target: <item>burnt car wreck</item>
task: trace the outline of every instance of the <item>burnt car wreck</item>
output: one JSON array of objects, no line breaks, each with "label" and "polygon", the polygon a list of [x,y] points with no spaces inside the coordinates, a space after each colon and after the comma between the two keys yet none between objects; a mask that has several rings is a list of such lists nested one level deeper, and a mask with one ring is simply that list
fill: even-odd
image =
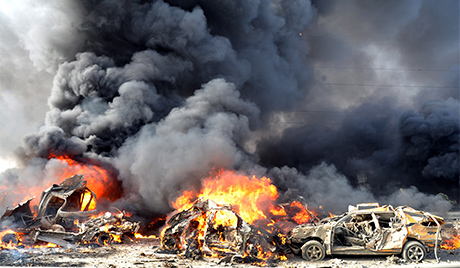
[{"label": "burnt car wreck", "polygon": [[351,211],[339,216],[335,216],[324,219],[317,223],[305,224],[297,226],[288,233],[288,243],[293,252],[302,256],[305,260],[316,261],[322,260],[327,255],[401,255],[406,261],[420,261],[424,259],[428,250],[434,249],[435,253],[441,242],[440,234],[441,226],[444,222],[443,218],[405,206],[394,208],[390,205],[380,207],[376,207]]},{"label": "burnt car wreck", "polygon": [[183,253],[187,258],[200,259],[204,256],[211,257],[224,257],[222,261],[241,262],[256,262],[268,260],[275,261],[283,254],[283,248],[287,248],[283,239],[279,236],[277,231],[270,232],[263,228],[259,228],[246,222],[240,215],[234,211],[230,205],[222,205],[208,199],[197,199],[190,208],[172,216],[167,223],[168,225],[163,231],[161,238],[161,251],[169,253]]},{"label": "burnt car wreck", "polygon": [[30,199],[20,204],[13,209],[8,209],[0,219],[0,223],[3,229],[11,229],[16,233],[12,239],[10,234],[9,238],[2,238],[3,243],[15,242],[13,243],[33,244],[41,242],[47,242],[68,248],[73,247],[78,243],[88,243],[95,242],[101,245],[108,244],[114,240],[120,242],[125,241],[141,228],[139,222],[131,222],[122,211],[115,214],[108,212],[98,216],[96,195],[87,187],[83,175],[75,175],[66,179],[59,185],[55,184],[42,193],[36,215],[31,212],[30,205]]}]

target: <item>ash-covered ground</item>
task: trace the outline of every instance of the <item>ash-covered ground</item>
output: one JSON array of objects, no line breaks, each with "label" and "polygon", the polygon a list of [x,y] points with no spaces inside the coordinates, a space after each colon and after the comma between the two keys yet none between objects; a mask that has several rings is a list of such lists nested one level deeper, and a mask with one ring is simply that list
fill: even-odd
[{"label": "ash-covered ground", "polygon": [[[156,240],[151,240],[130,244],[120,244],[98,247],[92,245],[86,246],[79,246],[72,249],[56,248],[0,250],[0,266],[31,267],[106,267],[110,268],[121,267],[185,267],[189,268],[208,267],[252,267],[265,266],[236,262],[227,262],[222,259],[214,258],[205,258],[201,260],[190,260],[179,254],[164,254],[156,252],[160,242]],[[438,250],[439,265],[436,261],[433,252],[429,253],[426,259],[420,263],[407,263],[402,259],[396,256],[358,256],[341,256],[327,257],[323,262],[307,262],[299,256],[289,255],[287,261],[272,262],[266,263],[265,267],[302,268],[312,267],[323,268],[329,267],[333,268],[346,267],[358,268],[385,267],[460,267],[460,249],[454,251]]]}]

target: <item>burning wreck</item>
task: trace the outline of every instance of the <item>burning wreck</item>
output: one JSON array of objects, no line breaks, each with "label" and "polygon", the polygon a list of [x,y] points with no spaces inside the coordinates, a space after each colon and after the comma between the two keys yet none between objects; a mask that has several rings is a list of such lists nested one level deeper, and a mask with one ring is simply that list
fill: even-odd
[{"label": "burning wreck", "polygon": [[161,248],[163,251],[176,253],[183,252],[187,258],[200,259],[204,256],[211,257],[227,257],[232,259],[239,258],[241,262],[257,262],[271,260],[285,259],[284,253],[287,248],[285,242],[285,237],[275,228],[268,229],[255,226],[250,224],[246,221],[228,205],[218,204],[212,200],[200,198],[194,202],[190,208],[176,214],[171,217],[167,223],[169,225],[162,231]]},{"label": "burning wreck", "polygon": [[140,227],[139,222],[130,222],[124,212],[114,214],[110,212],[100,213],[97,209],[97,202],[96,195],[86,185],[83,175],[75,175],[66,179],[59,185],[55,184],[43,192],[35,216],[30,209],[30,199],[20,204],[13,209],[7,209],[0,221],[2,228],[7,228],[0,234],[3,246],[28,245],[42,242],[46,242],[67,248],[72,247],[77,243],[88,243],[95,242],[101,245],[108,244],[114,241],[121,242],[134,236]]},{"label": "burning wreck", "polygon": [[316,214],[308,209],[302,202],[296,201],[284,204],[277,204],[276,200],[278,196],[277,188],[272,184],[270,179],[265,177],[259,178],[247,176],[230,171],[219,171],[213,176],[203,180],[203,186],[200,192],[185,191],[171,204],[177,211],[167,222],[167,226],[162,230],[161,247],[162,251],[185,254],[186,257],[195,259],[205,257],[223,257],[223,261],[261,263],[275,262],[286,259],[286,255],[290,250],[286,243],[286,235],[289,230],[302,223],[318,220]]},{"label": "burning wreck", "polygon": [[443,218],[405,206],[394,208],[390,205],[386,206],[354,210],[339,216],[335,216],[324,219],[318,223],[300,225],[290,231],[288,235],[288,244],[294,253],[300,253],[304,259],[312,261],[322,260],[327,255],[389,255],[400,254],[408,261],[420,261],[424,259],[428,250],[433,248],[435,252],[442,242],[440,234],[441,227],[444,223]]}]

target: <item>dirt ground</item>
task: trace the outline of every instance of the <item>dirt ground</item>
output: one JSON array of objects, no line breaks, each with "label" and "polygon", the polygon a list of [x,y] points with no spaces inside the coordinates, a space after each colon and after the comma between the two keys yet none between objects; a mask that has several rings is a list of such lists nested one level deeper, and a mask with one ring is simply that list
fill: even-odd
[{"label": "dirt ground", "polygon": [[[172,254],[161,254],[157,252],[158,241],[143,241],[139,243],[98,247],[93,245],[81,246],[71,249],[58,248],[26,249],[6,250],[0,251],[0,266],[6,267],[10,266],[21,267],[105,267],[109,268],[124,267],[183,267],[190,268],[213,267],[257,267],[257,265],[226,262],[221,259],[213,258],[207,258],[198,261],[187,259],[180,255]],[[377,257],[373,256],[357,257],[329,257],[321,262],[308,262],[297,256],[289,255],[288,260],[266,264],[267,267],[300,268],[337,268],[341,267],[364,268],[389,267],[460,267],[460,248],[455,251],[449,251],[441,250],[438,254],[441,263],[437,264],[433,253],[429,253],[427,257],[422,263],[414,264],[406,263],[398,257]]]}]

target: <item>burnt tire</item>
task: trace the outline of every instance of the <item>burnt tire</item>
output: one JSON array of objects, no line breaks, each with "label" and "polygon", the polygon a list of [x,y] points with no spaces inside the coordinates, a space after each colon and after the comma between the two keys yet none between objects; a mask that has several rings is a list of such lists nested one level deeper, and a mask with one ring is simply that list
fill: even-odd
[{"label": "burnt tire", "polygon": [[7,244],[17,245],[19,244],[19,240],[17,235],[15,234],[17,233],[8,233],[10,234],[6,234],[1,238],[2,243]]},{"label": "burnt tire", "polygon": [[306,242],[301,248],[302,254],[302,258],[309,261],[320,261],[324,259],[325,255],[326,255],[324,246],[319,242],[314,240],[313,240]]},{"label": "burnt tire", "polygon": [[406,261],[417,262],[421,261],[425,258],[426,254],[426,250],[424,246],[419,242],[415,241],[410,241],[405,244],[402,252],[402,256]]},{"label": "burnt tire", "polygon": [[112,239],[109,233],[103,232],[99,234],[96,241],[97,241],[97,244],[101,245],[99,246],[104,246],[111,245],[112,243]]}]

